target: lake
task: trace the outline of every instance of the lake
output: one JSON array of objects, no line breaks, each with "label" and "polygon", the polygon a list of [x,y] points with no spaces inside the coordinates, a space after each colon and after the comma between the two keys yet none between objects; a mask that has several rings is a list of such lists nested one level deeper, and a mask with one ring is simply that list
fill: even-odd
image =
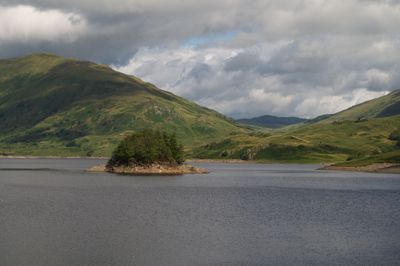
[{"label": "lake", "polygon": [[83,170],[104,161],[101,160],[79,159],[0,159],[0,265],[348,265],[400,265],[400,176],[393,174],[377,174],[346,172],[332,172],[316,170],[319,165],[253,164],[194,164],[211,170],[209,175],[162,176],[156,177],[123,176],[105,173],[87,173]]}]

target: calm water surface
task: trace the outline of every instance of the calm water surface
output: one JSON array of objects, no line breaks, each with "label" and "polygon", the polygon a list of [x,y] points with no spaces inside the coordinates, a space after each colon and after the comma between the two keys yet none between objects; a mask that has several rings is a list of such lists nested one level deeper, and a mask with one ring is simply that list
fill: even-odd
[{"label": "calm water surface", "polygon": [[0,159],[0,265],[347,265],[400,265],[400,176],[393,174],[374,174],[318,171],[316,165],[199,164],[212,172],[207,175],[191,175],[175,177],[141,177],[123,176],[101,173],[85,173],[84,169],[102,162],[98,160],[72,159]]}]

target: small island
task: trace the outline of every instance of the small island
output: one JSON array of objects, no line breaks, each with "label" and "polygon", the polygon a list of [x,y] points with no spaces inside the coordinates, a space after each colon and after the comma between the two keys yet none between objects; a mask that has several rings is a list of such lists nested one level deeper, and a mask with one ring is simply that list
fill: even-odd
[{"label": "small island", "polygon": [[89,169],[90,172],[107,172],[130,175],[172,175],[195,174],[203,174],[208,173],[208,170],[191,166],[184,163],[183,146],[177,142],[175,135],[155,130],[144,130],[130,135],[120,142],[120,143],[114,151],[111,158],[107,164],[95,166]]}]

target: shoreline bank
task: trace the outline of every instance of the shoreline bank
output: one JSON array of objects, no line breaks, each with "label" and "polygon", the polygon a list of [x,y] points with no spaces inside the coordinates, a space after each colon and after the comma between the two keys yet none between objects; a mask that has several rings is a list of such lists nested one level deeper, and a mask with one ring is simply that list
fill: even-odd
[{"label": "shoreline bank", "polygon": [[400,164],[394,163],[376,163],[372,164],[363,166],[349,166],[331,165],[325,166],[319,169],[319,170],[323,170],[344,171],[360,172],[379,173],[385,173],[400,174]]}]

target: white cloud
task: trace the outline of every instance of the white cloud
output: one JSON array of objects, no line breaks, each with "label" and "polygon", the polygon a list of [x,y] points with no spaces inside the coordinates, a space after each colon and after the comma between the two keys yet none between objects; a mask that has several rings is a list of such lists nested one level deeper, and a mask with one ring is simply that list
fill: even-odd
[{"label": "white cloud", "polygon": [[87,31],[87,25],[85,20],[81,15],[73,13],[68,13],[57,10],[40,10],[31,6],[21,5],[20,6],[8,7],[0,7],[0,42],[7,42],[72,42]]},{"label": "white cloud", "polygon": [[[198,50],[192,47],[186,47],[175,49],[156,48],[154,49],[144,48],[138,51],[135,56],[131,59],[127,65],[119,67],[114,66],[117,70],[128,74],[133,74],[143,79],[154,83],[162,88],[184,96],[190,97],[192,93],[195,94],[195,89],[185,84],[188,76],[195,79],[194,75],[197,67],[203,64],[212,67],[217,67],[226,60],[238,54],[239,49],[210,48],[201,50]],[[197,82],[204,82],[199,76],[197,76]]]}]

